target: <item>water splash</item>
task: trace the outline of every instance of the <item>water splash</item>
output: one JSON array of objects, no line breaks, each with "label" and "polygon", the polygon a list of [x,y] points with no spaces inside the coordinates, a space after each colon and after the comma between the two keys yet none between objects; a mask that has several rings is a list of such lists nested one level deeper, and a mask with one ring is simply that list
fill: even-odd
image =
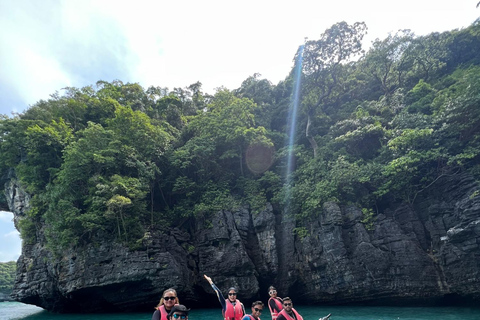
[{"label": "water splash", "polygon": [[288,127],[287,125],[288,131],[287,152],[286,185],[286,204],[285,208],[288,213],[289,210],[291,197],[291,193],[292,173],[294,169],[294,147],[297,119],[298,107],[300,99],[301,79],[303,65],[303,61],[304,45],[299,46],[299,53],[295,64],[294,81],[294,91],[292,96],[292,100],[291,107],[288,114]]}]

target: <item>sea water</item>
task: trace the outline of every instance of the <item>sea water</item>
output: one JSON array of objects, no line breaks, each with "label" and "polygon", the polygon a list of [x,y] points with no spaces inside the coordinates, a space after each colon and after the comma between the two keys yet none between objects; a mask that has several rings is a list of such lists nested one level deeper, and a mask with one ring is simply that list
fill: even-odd
[{"label": "sea water", "polygon": [[[454,307],[364,307],[334,306],[324,307],[302,306],[297,305],[296,310],[302,315],[304,320],[316,320],[330,313],[332,314],[330,320],[480,320],[480,308]],[[59,314],[51,313],[37,307],[16,302],[0,302],[0,320],[11,320],[15,319],[32,320],[146,320],[150,320],[153,313],[133,313],[101,314]],[[221,310],[219,309],[202,309],[192,310],[189,316],[189,320],[222,320]],[[267,310],[262,314],[261,319],[266,320],[271,320],[270,314]]]}]

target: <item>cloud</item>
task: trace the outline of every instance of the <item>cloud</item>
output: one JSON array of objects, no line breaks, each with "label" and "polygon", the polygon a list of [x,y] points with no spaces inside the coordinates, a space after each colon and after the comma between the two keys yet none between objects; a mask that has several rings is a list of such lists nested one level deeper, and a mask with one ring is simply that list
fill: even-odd
[{"label": "cloud", "polygon": [[474,1],[460,1],[406,0],[402,2],[392,2],[381,0],[356,1],[350,0],[334,2],[302,0],[282,2],[270,0],[258,1],[227,2],[222,0],[162,1],[80,0],[17,0],[13,1],[0,1],[0,102],[0,114],[23,110],[41,99],[48,99],[50,95],[67,86],[81,87],[95,84],[97,80],[111,81],[117,79],[127,82],[137,82],[144,86],[185,87],[198,81],[202,82],[204,92],[213,93],[214,88],[224,86],[230,89],[238,88],[248,76],[258,73],[275,84],[287,76],[293,65],[293,57],[305,38],[316,39],[335,22],[346,21],[350,23],[365,21],[370,30],[364,42],[367,46],[377,37],[381,39],[400,29],[411,29],[418,35],[447,30],[470,25],[478,16]]},{"label": "cloud", "polygon": [[16,253],[10,252],[6,252],[0,251],[0,262],[4,262],[17,261],[20,255]]},{"label": "cloud", "polygon": [[21,249],[21,240],[18,231],[14,230],[4,234],[1,236],[0,251],[0,262],[16,261],[20,255]]},{"label": "cloud", "polygon": [[69,75],[62,70],[58,61],[49,54],[55,40],[54,31],[54,18],[48,23],[39,23],[38,19],[32,18],[45,15],[48,9],[39,3],[22,1],[13,3],[2,1],[0,5],[0,29],[2,30],[0,40],[0,65],[2,72],[0,82],[9,89],[7,97],[0,97],[0,102],[3,110],[5,102],[16,104],[8,106],[10,110],[22,111],[39,99],[45,99],[56,90],[69,84]]},{"label": "cloud", "polygon": [[111,81],[117,79],[125,81],[134,80],[129,76],[132,63],[130,63],[132,54],[116,20],[92,11],[87,4],[83,5],[76,1],[48,1],[40,3],[36,1],[18,1],[14,2],[0,2],[0,68],[2,72],[0,76],[1,91],[0,102],[0,113],[8,114],[10,111],[21,112],[41,99],[49,99],[51,94],[68,86],[81,87],[94,84],[99,80]]},{"label": "cloud", "polygon": [[18,259],[21,251],[21,239],[18,231],[14,227],[13,220],[13,213],[10,212],[0,211],[0,262],[14,261]]},{"label": "cloud", "polygon": [[16,239],[20,237],[20,233],[16,230],[15,230],[13,231],[12,231],[8,233],[4,234],[4,236],[3,237],[7,239]]},{"label": "cloud", "polygon": [[0,221],[3,222],[12,223],[13,225],[12,221],[13,217],[13,213],[10,212],[0,211]]}]

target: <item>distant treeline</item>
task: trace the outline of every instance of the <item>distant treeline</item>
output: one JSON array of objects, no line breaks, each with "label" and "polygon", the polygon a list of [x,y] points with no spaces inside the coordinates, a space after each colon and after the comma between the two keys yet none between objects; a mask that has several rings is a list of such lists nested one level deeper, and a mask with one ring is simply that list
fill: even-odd
[{"label": "distant treeline", "polygon": [[10,262],[0,262],[0,293],[2,293],[8,295],[12,292],[13,286],[15,280],[16,266],[16,262],[12,261]]},{"label": "distant treeline", "polygon": [[[3,182],[14,174],[32,198],[27,218],[20,221],[21,235],[25,242],[35,241],[43,230],[49,246],[54,251],[109,237],[127,244],[133,249],[141,247],[150,230],[173,225],[188,228],[194,219],[209,219],[212,212],[247,205],[254,213],[262,210],[268,202],[291,213],[298,219],[297,232],[303,232],[301,224],[304,217],[317,214],[327,200],[356,205],[363,209],[366,227],[375,229],[375,217],[393,202],[406,202],[414,205],[417,197],[444,176],[467,172],[480,179],[480,24],[478,20],[468,28],[418,37],[406,29],[376,40],[367,52],[362,51],[361,41],[366,32],[365,23],[337,23],[320,35],[319,39],[307,41],[298,51],[290,74],[276,85],[256,74],[248,77],[237,90],[218,89],[214,95],[204,93],[200,81],[184,88],[142,87],[138,84],[100,81],[84,88],[65,88],[46,101],[41,100],[20,115],[0,119],[0,175]],[[292,114],[293,107],[298,101],[298,114]]]}]

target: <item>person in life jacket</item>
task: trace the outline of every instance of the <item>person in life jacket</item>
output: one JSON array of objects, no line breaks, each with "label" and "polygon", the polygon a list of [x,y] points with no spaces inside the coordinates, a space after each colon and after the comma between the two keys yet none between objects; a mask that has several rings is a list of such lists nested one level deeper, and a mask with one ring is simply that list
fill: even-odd
[{"label": "person in life jacket", "polygon": [[303,318],[293,307],[293,305],[292,301],[289,297],[285,297],[284,299],[283,297],[283,310],[278,314],[277,319],[278,320],[303,320]]},{"label": "person in life jacket", "polygon": [[277,291],[275,287],[274,286],[270,286],[268,290],[270,290],[268,292],[270,296],[268,303],[268,304],[272,318],[272,320],[276,320],[277,318],[278,313],[283,309],[283,302],[282,298],[278,297],[277,296]]},{"label": "person in life jacket", "polygon": [[261,301],[256,301],[252,303],[252,312],[249,316],[248,314],[243,317],[242,320],[260,320],[260,314],[262,313],[264,306],[263,302]]},{"label": "person in life jacket", "polygon": [[178,305],[174,305],[167,316],[168,320],[188,320],[188,313],[190,310],[191,309],[187,309],[184,305],[176,304]]},{"label": "person in life jacket", "polygon": [[174,306],[174,305],[179,304],[179,301],[176,290],[172,288],[169,288],[164,291],[159,303],[156,307],[156,309],[152,316],[152,320],[168,320],[168,315]]},{"label": "person in life jacket", "polygon": [[245,313],[245,309],[243,304],[237,299],[236,300],[237,294],[237,290],[233,287],[229,288],[228,293],[228,299],[225,299],[221,292],[218,288],[213,282],[211,278],[204,274],[204,277],[209,283],[212,287],[216,293],[219,300],[222,306],[222,313],[225,320],[241,320]]}]

